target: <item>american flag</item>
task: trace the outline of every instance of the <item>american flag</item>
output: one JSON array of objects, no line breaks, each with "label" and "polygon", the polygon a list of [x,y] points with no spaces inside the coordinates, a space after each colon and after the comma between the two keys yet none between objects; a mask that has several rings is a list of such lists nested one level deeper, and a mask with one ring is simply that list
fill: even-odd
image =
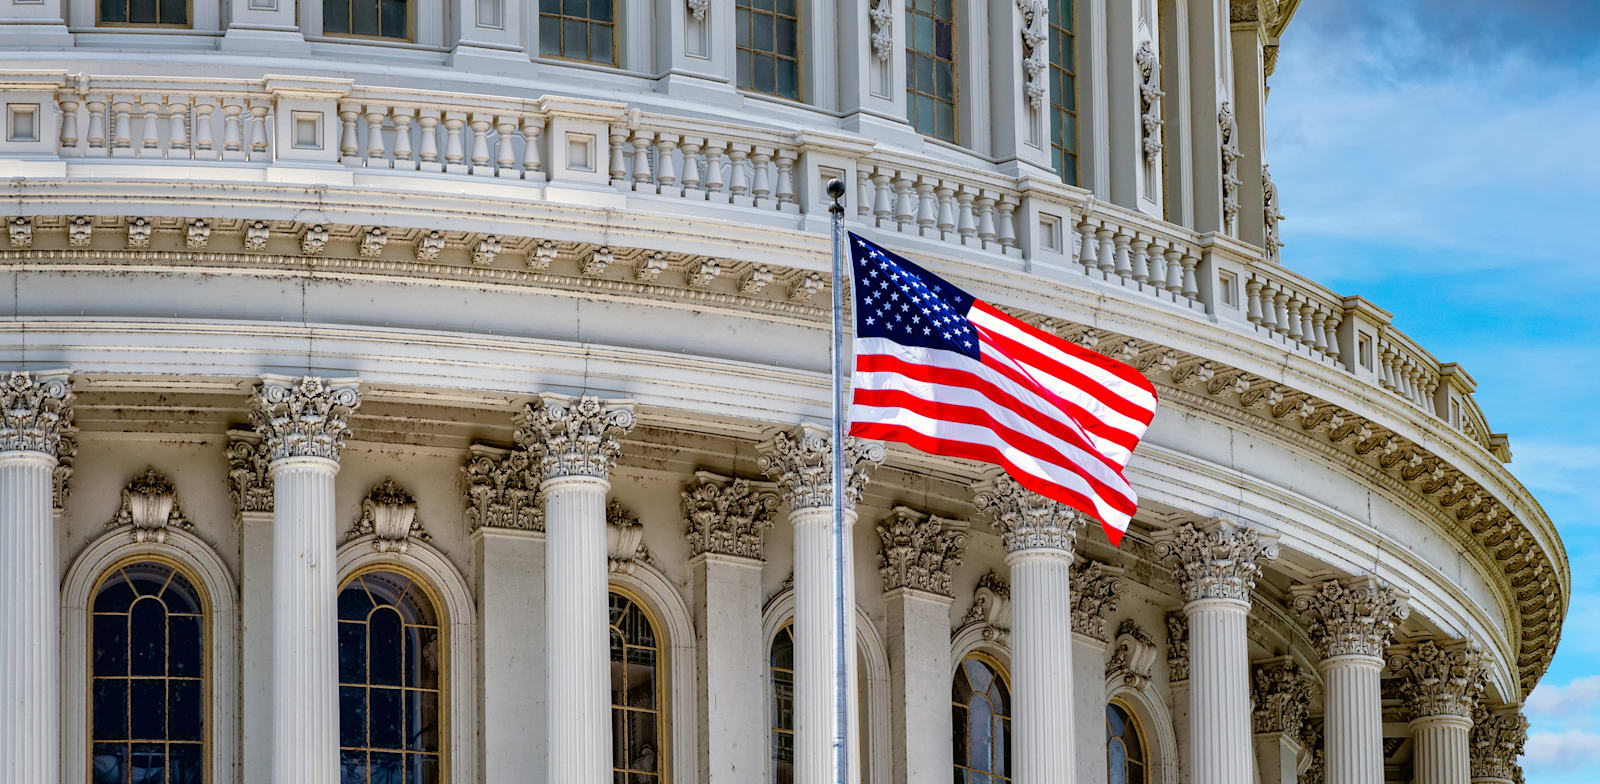
[{"label": "american flag", "polygon": [[851,232],[849,240],[853,265],[855,331],[850,435],[901,442],[933,454],[966,458],[1001,465],[1021,486],[1099,519],[1112,544],[1119,543],[1137,506],[1137,496],[1122,472],[1154,414],[1157,398],[1153,385],[1133,368],[1021,322],[911,262]]}]

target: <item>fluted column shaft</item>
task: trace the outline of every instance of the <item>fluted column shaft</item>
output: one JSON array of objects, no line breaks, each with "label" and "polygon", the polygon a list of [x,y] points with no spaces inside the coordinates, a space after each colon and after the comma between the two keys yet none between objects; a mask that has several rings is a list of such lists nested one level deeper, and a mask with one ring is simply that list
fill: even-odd
[{"label": "fluted column shaft", "polygon": [[334,516],[334,482],[339,463],[322,457],[292,457],[272,461],[270,469],[274,482],[272,670],[273,674],[273,779],[280,784],[336,784],[339,780],[338,760],[339,716],[337,684],[337,609],[336,528]]},{"label": "fluted column shaft", "polygon": [[1014,781],[1020,784],[1053,784],[1073,780],[1072,638],[1069,614],[1071,550],[1050,548],[1028,548],[1010,551],[1006,559],[1011,574],[1012,612],[1011,648],[1013,713]]},{"label": "fluted column shaft", "polygon": [[1249,603],[1232,599],[1212,598],[1189,602],[1185,607],[1189,630],[1191,751],[1193,784],[1226,784],[1250,781],[1253,775],[1251,756],[1252,740],[1246,626]]},{"label": "fluted column shaft", "polygon": [[1319,664],[1324,684],[1324,711],[1325,755],[1328,784],[1381,784],[1383,777],[1382,726],[1380,679],[1383,661],[1380,657],[1352,654],[1323,659]]},{"label": "fluted column shaft", "polygon": [[4,619],[4,644],[0,644],[0,754],[0,784],[48,784],[59,780],[59,607],[52,502],[54,455],[40,451],[0,451],[0,550],[6,561],[0,569],[0,619]]},{"label": "fluted column shaft", "polygon": [[606,514],[607,480],[590,476],[568,476],[545,480],[541,486],[546,505],[546,530],[547,662],[549,706],[548,781],[590,784],[611,779],[611,741]]},{"label": "fluted column shaft", "polygon": [[1413,776],[1415,784],[1468,784],[1471,777],[1468,740],[1472,723],[1470,717],[1457,715],[1438,715],[1414,719],[1410,725],[1414,746]]},{"label": "fluted column shaft", "polygon": [[[795,655],[795,781],[807,784],[830,782],[834,759],[833,740],[837,730],[833,673],[838,635],[834,620],[832,548],[832,509],[812,507],[792,510],[791,518],[794,527]],[[847,694],[857,695],[857,671],[855,649],[855,600],[853,548],[847,546],[840,555],[845,573],[843,633],[847,648],[845,679]],[[849,736],[850,781],[861,781],[857,732]],[[858,702],[854,699],[848,700],[848,727],[859,727]],[[847,543],[858,515],[851,508],[844,513]]]}]

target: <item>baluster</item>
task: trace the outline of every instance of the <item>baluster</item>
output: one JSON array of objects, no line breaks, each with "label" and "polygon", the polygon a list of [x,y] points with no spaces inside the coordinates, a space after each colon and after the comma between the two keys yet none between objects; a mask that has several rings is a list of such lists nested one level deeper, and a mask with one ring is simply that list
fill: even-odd
[{"label": "baluster", "polygon": [[104,96],[91,95],[85,98],[89,116],[88,129],[86,135],[89,155],[102,157],[109,154],[107,120],[108,101]]},{"label": "baluster", "polygon": [[679,146],[683,158],[680,180],[682,187],[680,192],[684,197],[692,199],[704,199],[701,185],[700,162],[700,151],[705,139],[698,137],[684,136]]},{"label": "baluster", "polygon": [[1104,278],[1109,279],[1109,274],[1114,273],[1116,268],[1116,257],[1113,237],[1115,232],[1108,222],[1102,221],[1100,226],[1096,233],[1099,244],[1098,263],[1098,268]]},{"label": "baluster", "polygon": [[729,150],[729,163],[730,177],[729,188],[730,194],[729,201],[733,204],[743,206],[752,206],[748,193],[748,173],[746,165],[746,160],[750,153],[750,146],[730,143]]},{"label": "baluster", "polygon": [[1290,332],[1290,323],[1288,305],[1292,294],[1280,286],[1275,289],[1275,331],[1279,334],[1287,337]]},{"label": "baluster", "polygon": [[649,190],[653,175],[650,159],[651,139],[651,134],[641,129],[636,129],[630,141],[633,148],[633,184],[632,189],[637,192]]},{"label": "baluster", "polygon": [[250,160],[270,161],[269,139],[267,124],[267,116],[271,107],[270,103],[265,99],[255,99],[250,102],[249,109],[251,117],[250,124]]},{"label": "baluster", "polygon": [[412,132],[411,128],[415,110],[410,107],[396,107],[392,111],[392,118],[394,125],[394,141],[392,166],[397,169],[406,170],[416,170],[416,163],[413,159]]},{"label": "baluster", "polygon": [[1342,318],[1339,314],[1330,310],[1325,312],[1324,328],[1326,333],[1327,354],[1336,361],[1341,358],[1341,352],[1339,346],[1338,332],[1341,324]]},{"label": "baluster", "polygon": [[771,197],[771,188],[769,170],[769,165],[773,152],[770,148],[755,147],[752,152],[750,158],[753,177],[751,190],[753,206],[761,206]]},{"label": "baluster", "polygon": [[1131,249],[1130,258],[1132,279],[1142,285],[1149,280],[1149,270],[1147,249],[1150,243],[1136,234],[1130,244]]},{"label": "baluster", "polygon": [[1114,251],[1113,264],[1113,271],[1121,279],[1125,280],[1130,277],[1132,270],[1130,259],[1130,249],[1131,237],[1119,229],[1113,236]]},{"label": "baluster", "polygon": [[941,180],[936,190],[938,209],[937,227],[939,231],[941,239],[950,240],[954,239],[951,235],[956,226],[954,193],[956,187],[948,180]]},{"label": "baluster", "polygon": [[478,113],[472,113],[468,125],[472,134],[472,148],[469,172],[475,176],[493,176],[494,172],[488,140],[488,132],[493,122],[493,115]]},{"label": "baluster", "polygon": [[1421,405],[1427,410],[1431,412],[1437,413],[1433,405],[1439,381],[1436,377],[1429,376],[1425,378],[1425,385],[1422,391],[1422,396]]},{"label": "baluster", "polygon": [[982,247],[986,248],[995,241],[996,231],[994,217],[994,208],[996,197],[987,191],[980,191],[976,203],[978,218],[978,234]]},{"label": "baluster", "polygon": [[[520,121],[520,130],[524,143],[522,178],[532,180],[544,180],[541,153],[541,139],[543,127],[543,117],[530,114],[523,115]],[[614,159],[608,162],[608,166],[615,163]]]},{"label": "baluster", "polygon": [[679,136],[672,134],[663,133],[658,135],[656,146],[657,172],[657,183],[656,190],[658,194],[669,195],[674,191],[678,179],[677,177],[674,154]]},{"label": "baluster", "polygon": [[442,123],[445,128],[446,134],[444,154],[445,162],[444,170],[448,173],[463,174],[470,174],[470,167],[463,162],[466,158],[462,136],[462,129],[467,119],[465,112],[456,112],[448,111],[444,113]]},{"label": "baluster", "polygon": [[515,117],[501,115],[494,118],[496,134],[495,176],[503,178],[519,178],[522,174],[516,170],[517,160],[514,147],[514,137],[517,131],[517,126]]},{"label": "baluster", "polygon": [[139,105],[142,115],[140,124],[141,130],[140,157],[162,157],[160,146],[160,135],[159,126],[162,103],[159,96],[142,96]]},{"label": "baluster", "polygon": [[776,154],[774,163],[777,173],[777,182],[776,191],[777,207],[781,212],[787,208],[791,211],[796,211],[798,204],[795,192],[793,172],[797,157],[797,152],[786,150],[779,150]]},{"label": "baluster", "polygon": [[1197,300],[1199,293],[1196,271],[1199,261],[1198,257],[1186,253],[1182,259],[1182,295],[1192,301]]},{"label": "baluster", "polygon": [[[1315,306],[1310,300],[1306,300],[1301,309],[1302,331],[1303,335],[1302,340],[1308,348],[1318,348],[1319,334],[1315,322]],[[1321,348],[1325,348],[1325,342]]]},{"label": "baluster", "polygon": [[57,100],[62,118],[58,152],[61,157],[82,157],[82,151],[78,149],[79,136],[77,111],[80,103],[76,94],[68,92],[63,92],[57,95]]},{"label": "baluster", "polygon": [[1164,290],[1166,275],[1165,249],[1170,243],[1158,243],[1153,239],[1149,244],[1147,257],[1148,265],[1148,273],[1147,284],[1153,289],[1152,293],[1159,297]]},{"label": "baluster", "polygon": [[195,154],[195,158],[215,159],[218,155],[213,140],[216,99],[210,96],[200,95],[195,98],[194,109],[195,115],[192,134]]},{"label": "baluster", "polygon": [[933,234],[937,217],[937,205],[933,195],[934,185],[929,176],[919,176],[914,186],[917,202],[916,221],[920,235],[925,237]]},{"label": "baluster", "polygon": [[1263,316],[1261,298],[1262,284],[1253,278],[1245,283],[1247,295],[1247,320],[1253,324],[1259,325],[1263,324]]},{"label": "baluster", "polygon": [[1017,247],[1015,218],[1014,214],[1017,204],[1010,195],[1005,195],[996,203],[997,217],[997,237],[1003,254]]},{"label": "baluster", "polygon": [[723,160],[724,154],[723,143],[707,140],[707,144],[704,148],[706,159],[706,172],[705,187],[707,200],[722,203],[726,202],[721,195],[724,188]]},{"label": "baluster", "polygon": [[189,122],[189,107],[188,98],[184,96],[167,96],[167,108],[169,120],[168,146],[169,152],[169,157],[188,158],[190,146],[188,126]]},{"label": "baluster", "polygon": [[1183,277],[1182,258],[1184,254],[1184,249],[1177,245],[1173,245],[1165,251],[1166,269],[1165,290],[1175,297],[1181,293],[1183,286]]},{"label": "baluster", "polygon": [[124,96],[118,96],[112,103],[112,128],[111,157],[127,157],[135,154],[131,137],[131,115],[134,104]]},{"label": "baluster", "polygon": [[386,117],[388,113],[388,106],[380,104],[366,104],[364,108],[364,117],[366,125],[365,165],[369,168],[384,168],[388,165],[385,159],[386,148],[383,130]]},{"label": "baluster", "polygon": [[962,186],[956,196],[958,207],[957,230],[962,245],[972,245],[976,239],[977,225],[974,209],[974,201],[977,195],[966,186]]},{"label": "baluster", "polygon": [[360,115],[360,104],[354,103],[341,103],[338,107],[341,124],[340,151],[342,164],[353,167],[362,165],[363,161],[358,156],[360,149],[357,128],[357,121]]},{"label": "baluster", "polygon": [[610,155],[609,172],[611,184],[615,187],[621,188],[629,182],[627,167],[627,159],[623,145],[627,141],[628,135],[627,128],[620,126],[610,127],[609,135],[610,141]]},{"label": "baluster", "polygon": [[419,139],[419,170],[427,172],[443,172],[443,165],[439,158],[438,135],[437,127],[441,119],[441,114],[438,110],[425,108],[418,111]]},{"label": "baluster", "polygon": [[1085,216],[1077,226],[1080,237],[1079,263],[1084,266],[1086,274],[1093,274],[1098,268],[1098,243],[1095,237],[1095,225]]},{"label": "baluster", "polygon": [[241,121],[241,114],[244,110],[243,104],[236,99],[230,98],[223,103],[224,120],[223,147],[223,158],[229,160],[243,160],[245,156],[245,151]]},{"label": "baluster", "polygon": [[1288,316],[1288,337],[1295,342],[1303,342],[1303,336],[1300,312],[1302,301],[1299,294],[1295,293],[1289,299],[1287,308]]},{"label": "baluster", "polygon": [[894,205],[894,217],[897,230],[905,231],[907,226],[915,222],[917,205],[914,196],[914,181],[905,171],[898,171],[892,183],[895,196]]},{"label": "baluster", "polygon": [[864,224],[873,213],[875,189],[870,176],[867,172],[868,164],[864,161],[859,161],[856,168],[855,179],[857,190],[856,210],[858,219]]},{"label": "baluster", "polygon": [[875,223],[877,227],[882,228],[893,219],[893,206],[891,186],[892,176],[881,167],[876,167],[871,178],[875,186],[875,195],[873,200]]}]

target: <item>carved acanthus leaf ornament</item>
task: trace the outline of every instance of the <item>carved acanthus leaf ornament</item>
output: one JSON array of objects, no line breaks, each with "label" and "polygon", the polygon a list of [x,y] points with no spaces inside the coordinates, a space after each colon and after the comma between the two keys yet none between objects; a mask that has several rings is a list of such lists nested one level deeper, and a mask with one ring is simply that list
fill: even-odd
[{"label": "carved acanthus leaf ornament", "polygon": [[348,418],[360,404],[359,392],[354,381],[330,381],[314,377],[293,378],[265,375],[250,400],[251,422],[265,441],[271,461],[299,457],[314,457],[337,461],[350,429]]},{"label": "carved acanthus leaf ornament", "polygon": [[999,474],[977,485],[974,503],[978,510],[987,515],[1001,535],[1004,547],[1009,552],[1031,549],[1052,549],[1072,552],[1078,531],[1086,524],[1087,518],[1077,511],[1025,488],[1008,475]]},{"label": "carved acanthus leaf ornament", "polygon": [[108,530],[131,525],[133,539],[138,542],[166,542],[168,529],[192,530],[193,526],[181,511],[175,486],[166,476],[149,466],[133,478],[121,493],[121,501],[117,514],[104,526]]},{"label": "carved acanthus leaf ornament", "polygon": [[540,469],[545,480],[566,477],[586,477],[607,479],[621,449],[620,438],[633,426],[635,419],[631,402],[602,401],[591,396],[576,398],[546,393],[527,406],[516,418],[514,436],[517,443],[538,456]]},{"label": "carved acanthus leaf ornament", "polygon": [[1403,675],[1401,682],[1402,705],[1410,716],[1417,718],[1447,715],[1470,717],[1486,684],[1485,656],[1480,648],[1470,643],[1442,646],[1432,641],[1425,641],[1390,659],[1388,668]]},{"label": "carved acanthus leaf ornament", "polygon": [[1252,716],[1255,733],[1275,732],[1287,734],[1298,739],[1302,733],[1308,710],[1311,690],[1311,679],[1301,666],[1293,660],[1282,660],[1265,663],[1255,668],[1251,685],[1254,708]]},{"label": "carved acanthus leaf ornament", "polygon": [[879,553],[879,571],[886,591],[902,588],[912,589],[948,597],[952,596],[951,571],[962,562],[968,537],[964,531],[948,530],[945,519],[897,506],[877,527],[881,542]]},{"label": "carved acanthus leaf ornament", "polygon": [[963,619],[963,628],[976,625],[981,628],[981,637],[1004,644],[1008,638],[1011,620],[1010,606],[1011,596],[1009,583],[990,570],[979,581],[974,590],[972,603]]},{"label": "carved acanthus leaf ornament", "polygon": [[407,490],[391,478],[386,478],[371,490],[363,501],[361,515],[344,539],[347,543],[365,535],[375,536],[375,548],[381,552],[407,552],[411,540],[427,542],[432,538],[423,528],[417,513],[416,500]]},{"label": "carved acanthus leaf ornament", "polygon": [[1517,760],[1522,755],[1527,739],[1528,720],[1518,711],[1492,712],[1481,706],[1474,712],[1474,723],[1469,736],[1471,774],[1475,780],[1480,778],[1512,781],[1519,778],[1520,770]]},{"label": "carved acanthus leaf ornament", "polygon": [[1101,641],[1107,640],[1106,620],[1118,609],[1123,584],[1119,574],[1099,561],[1088,559],[1073,565],[1069,572],[1071,611],[1071,620],[1073,631]]},{"label": "carved acanthus leaf ornament", "polygon": [[1153,676],[1153,667],[1160,649],[1132,619],[1125,619],[1118,628],[1114,649],[1107,666],[1107,676],[1121,678],[1124,684],[1133,689],[1142,689]]},{"label": "carved acanthus leaf ornament", "polygon": [[1275,560],[1279,552],[1277,544],[1253,528],[1240,526],[1229,521],[1215,518],[1202,528],[1190,522],[1164,532],[1155,547],[1158,557],[1176,560],[1175,575],[1187,601],[1219,599],[1247,602],[1261,571],[1261,562]]},{"label": "carved acanthus leaf ornament", "polygon": [[1187,616],[1180,612],[1170,612],[1166,616],[1169,676],[1169,680],[1175,682],[1188,680],[1190,675]]},{"label": "carved acanthus leaf ornament", "polygon": [[467,509],[465,515],[470,531],[482,528],[498,528],[524,531],[543,532],[545,528],[544,512],[540,497],[540,479],[534,458],[527,449],[518,448],[500,455],[480,447],[475,447],[475,453],[462,468],[466,481]]},{"label": "carved acanthus leaf ornament", "polygon": [[[791,431],[780,432],[759,447],[761,454],[759,464],[764,473],[775,482],[793,510],[828,508],[832,506],[831,439],[829,432],[823,428],[806,425]],[[844,450],[844,504],[847,509],[853,509],[868,481],[868,473],[883,461],[886,453],[882,442],[847,438]]]},{"label": "carved acanthus leaf ornament", "polygon": [[0,452],[19,451],[40,452],[56,456],[63,432],[71,428],[73,415],[71,404],[74,399],[66,373],[36,374],[25,372],[11,372],[0,389]]},{"label": "carved acanthus leaf ornament", "polygon": [[228,478],[229,494],[237,513],[258,512],[272,513],[274,506],[274,484],[269,470],[270,460],[268,448],[257,433],[244,431],[230,431],[225,454],[228,465]]},{"label": "carved acanthus leaf ornament", "polygon": [[702,472],[681,494],[691,555],[710,553],[735,556],[760,560],[764,558],[764,532],[773,526],[778,502],[775,492],[755,489],[748,480],[741,478],[729,479]]},{"label": "carved acanthus leaf ornament", "polygon": [[1369,576],[1346,581],[1330,580],[1315,586],[1295,586],[1294,609],[1307,616],[1309,633],[1322,658],[1346,655],[1360,655],[1382,658],[1396,625],[1409,615],[1408,595]]}]

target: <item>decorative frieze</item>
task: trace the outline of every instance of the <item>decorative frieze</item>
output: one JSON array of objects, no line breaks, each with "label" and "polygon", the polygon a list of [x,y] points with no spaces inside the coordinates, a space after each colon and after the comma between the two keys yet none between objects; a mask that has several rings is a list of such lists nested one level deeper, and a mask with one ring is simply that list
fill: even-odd
[{"label": "decorative frieze", "polygon": [[1401,704],[1408,715],[1414,718],[1449,715],[1470,717],[1486,684],[1485,660],[1482,650],[1475,643],[1465,642],[1442,646],[1432,641],[1426,641],[1393,654],[1389,660],[1389,669],[1402,675],[1400,686]]},{"label": "decorative frieze", "polygon": [[144,249],[150,246],[153,231],[153,227],[149,220],[143,217],[136,217],[129,219],[127,225],[126,248],[131,249]]},{"label": "decorative frieze", "polygon": [[494,528],[539,532],[545,531],[544,511],[540,496],[540,479],[535,458],[524,448],[505,451],[474,444],[472,454],[462,468],[466,483],[467,508],[465,516],[469,529]]},{"label": "decorative frieze", "polygon": [[982,627],[981,636],[985,639],[1004,643],[1008,636],[1011,624],[1011,597],[1009,584],[991,570],[981,577],[974,591],[971,605],[962,622],[963,628],[975,625]]},{"label": "decorative frieze", "polygon": [[1024,488],[1007,474],[999,474],[975,486],[974,504],[979,511],[987,515],[1002,537],[1004,547],[1009,552],[1033,549],[1054,549],[1072,552],[1078,531],[1087,523],[1087,518],[1075,510]]},{"label": "decorative frieze", "polygon": [[1186,681],[1190,678],[1190,670],[1187,617],[1181,612],[1169,612],[1166,616],[1169,676],[1169,682]]},{"label": "decorative frieze", "polygon": [[718,260],[707,258],[685,270],[685,283],[689,288],[706,289],[722,274],[722,268]]},{"label": "decorative frieze", "polygon": [[[831,448],[831,436],[826,428],[807,424],[790,431],[781,431],[757,448],[761,453],[759,464],[763,472],[776,483],[793,511],[831,508],[833,500]],[[883,443],[847,437],[844,449],[844,506],[853,510],[868,480],[870,471],[882,462],[886,454]]]},{"label": "decorative frieze", "polygon": [[492,265],[497,257],[503,251],[503,242],[495,235],[489,235],[480,239],[478,243],[473,247],[472,258],[472,263],[481,266]]},{"label": "decorative frieze", "polygon": [[922,513],[899,505],[876,527],[882,543],[879,552],[879,571],[886,591],[905,588],[923,591],[952,598],[951,571],[962,562],[968,538],[964,531],[950,529],[943,518]]},{"label": "decorative frieze", "polygon": [[229,494],[236,510],[240,514],[252,512],[272,513],[274,505],[274,484],[269,470],[270,460],[268,448],[258,434],[252,431],[228,430],[229,441],[225,449],[227,464]]},{"label": "decorative frieze", "polygon": [[1311,691],[1311,682],[1308,674],[1300,664],[1292,659],[1282,658],[1262,663],[1255,667],[1251,684],[1251,693],[1254,706],[1252,716],[1254,733],[1284,733],[1298,740],[1302,736],[1308,711]]},{"label": "decorative frieze", "polygon": [[774,524],[778,501],[776,493],[754,487],[750,481],[742,478],[728,478],[705,472],[698,472],[695,480],[681,494],[691,556],[712,553],[760,560],[764,558],[764,532]]},{"label": "decorative frieze", "polygon": [[33,226],[31,218],[16,216],[8,221],[9,240],[11,248],[17,250],[31,249],[33,241]]},{"label": "decorative frieze", "polygon": [[1106,620],[1118,609],[1123,585],[1119,572],[1096,560],[1086,559],[1071,566],[1069,576],[1071,611],[1071,620],[1073,631],[1103,642],[1107,637]]},{"label": "decorative frieze", "polygon": [[109,530],[131,525],[133,539],[137,542],[166,542],[168,529],[192,530],[193,526],[181,510],[175,485],[165,476],[148,465],[145,470],[133,478],[121,493],[121,501],[118,511],[104,527]]},{"label": "decorative frieze", "polygon": [[1369,576],[1348,581],[1328,580],[1316,586],[1299,585],[1293,588],[1295,610],[1307,616],[1310,637],[1323,658],[1347,655],[1360,655],[1382,658],[1396,625],[1408,616],[1408,594]]},{"label": "decorative frieze", "polygon": [[310,376],[297,379],[285,376],[265,375],[250,399],[250,413],[253,426],[264,440],[271,461],[299,457],[315,457],[336,461],[350,431],[348,418],[360,405],[360,397],[356,380],[327,380]]},{"label": "decorative frieze", "polygon": [[362,233],[359,248],[359,252],[362,257],[373,258],[381,257],[384,248],[389,238],[386,230],[378,226],[372,226]]},{"label": "decorative frieze", "polygon": [[1120,679],[1125,685],[1133,689],[1142,689],[1150,680],[1153,674],[1153,667],[1160,649],[1132,619],[1125,619],[1118,627],[1114,650],[1107,664],[1107,676]]},{"label": "decorative frieze", "polygon": [[1519,780],[1521,772],[1517,760],[1522,754],[1527,738],[1528,722],[1520,711],[1512,710],[1492,713],[1481,704],[1473,714],[1474,724],[1469,736],[1471,772],[1474,780],[1481,778],[1511,781]]},{"label": "decorative frieze", "polygon": [[378,551],[406,553],[411,540],[427,542],[433,538],[424,529],[417,515],[417,505],[414,497],[392,478],[386,478],[372,489],[363,501],[361,515],[345,537],[346,543],[367,535],[375,536],[375,547]]},{"label": "decorative frieze", "polygon": [[1264,535],[1255,528],[1240,525],[1224,518],[1214,518],[1203,526],[1187,523],[1159,533],[1156,547],[1157,557],[1175,560],[1174,574],[1188,602],[1218,598],[1248,603],[1263,563],[1277,558],[1279,549],[1272,535]]},{"label": "decorative frieze", "polygon": [[438,230],[429,230],[418,237],[414,252],[415,259],[419,262],[432,262],[438,260],[445,247],[446,241],[444,233]]},{"label": "decorative frieze", "polygon": [[622,505],[617,499],[610,499],[606,510],[608,571],[613,574],[632,574],[638,562],[647,562],[650,558],[649,552],[643,543],[644,529],[636,514]]},{"label": "decorative frieze", "polygon": [[820,274],[813,272],[805,272],[795,277],[789,287],[787,297],[790,302],[799,303],[808,302],[825,287],[825,282]]},{"label": "decorative frieze", "polygon": [[271,233],[270,226],[264,221],[257,220],[252,222],[246,227],[243,244],[246,249],[259,251],[265,249]]},{"label": "decorative frieze", "polygon": [[310,256],[321,255],[325,249],[331,235],[326,225],[322,224],[315,224],[307,227],[301,237],[300,248],[302,254]]},{"label": "decorative frieze", "polygon": [[93,218],[85,216],[76,216],[69,221],[67,229],[69,247],[87,247],[91,245],[93,233]]},{"label": "decorative frieze", "polygon": [[748,296],[756,296],[766,287],[772,283],[776,276],[771,268],[765,265],[757,265],[747,270],[740,278],[738,284],[738,289],[741,294]]},{"label": "decorative frieze", "polygon": [[607,480],[621,448],[620,439],[633,425],[635,420],[632,403],[628,401],[603,401],[592,396],[574,397],[546,393],[525,407],[515,420],[514,437],[517,443],[538,456],[541,476],[546,480],[567,477],[587,477]]},{"label": "decorative frieze", "polygon": [[581,266],[581,274],[588,276],[599,276],[604,275],[608,267],[614,262],[615,256],[610,248],[602,246],[593,250]]},{"label": "decorative frieze", "polygon": [[554,241],[546,239],[537,241],[528,257],[527,265],[529,269],[542,270],[547,270],[556,259],[558,255],[558,247]]},{"label": "decorative frieze", "polygon": [[0,452],[21,451],[41,452],[59,457],[59,447],[64,431],[71,429],[73,416],[72,405],[74,398],[66,371],[35,373],[16,371],[9,374],[0,390]]},{"label": "decorative frieze", "polygon": [[657,251],[642,254],[636,262],[634,276],[636,280],[643,282],[655,281],[669,267],[669,261],[665,253]]}]

